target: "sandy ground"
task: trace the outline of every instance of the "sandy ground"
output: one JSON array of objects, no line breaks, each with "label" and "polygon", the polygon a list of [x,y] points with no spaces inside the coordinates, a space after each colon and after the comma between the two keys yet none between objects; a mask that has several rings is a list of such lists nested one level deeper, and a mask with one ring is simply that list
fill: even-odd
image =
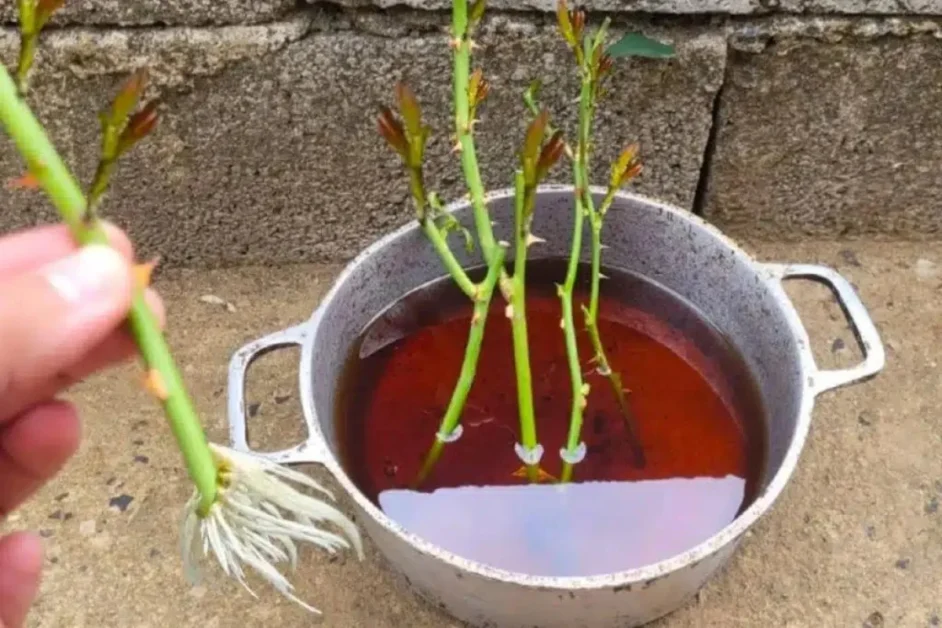
[{"label": "sandy ground", "polygon": [[[835,266],[855,283],[883,335],[889,356],[885,371],[874,380],[820,397],[809,441],[792,482],[771,514],[757,526],[730,564],[689,605],[655,624],[659,628],[706,626],[921,626],[942,625],[942,393],[938,348],[942,346],[942,246],[864,241],[750,246],[762,261],[820,262]],[[42,628],[203,626],[209,628],[260,626],[299,627],[315,624],[309,615],[262,586],[257,600],[211,569],[204,584],[192,589],[184,581],[177,551],[179,510],[190,490],[162,415],[140,389],[138,368],[132,364],[81,384],[71,396],[83,410],[85,437],[82,449],[61,476],[4,524],[5,530],[25,528],[41,530],[48,548],[44,585],[28,625]],[[304,266],[205,272],[181,271],[161,275],[157,283],[169,304],[170,338],[213,440],[225,441],[226,367],[231,354],[243,343],[307,318],[338,268]],[[460,625],[397,587],[376,549],[369,545],[366,562],[341,558],[334,563],[306,548],[296,580],[301,595],[325,610],[321,625],[340,628],[447,627]],[[250,390],[255,442],[267,448],[288,444],[299,435],[295,352],[289,350],[265,357],[252,370]],[[842,316],[824,288],[802,282],[790,288],[811,334],[822,366],[850,365],[857,356]],[[211,294],[232,303],[232,308],[200,299]]]}]

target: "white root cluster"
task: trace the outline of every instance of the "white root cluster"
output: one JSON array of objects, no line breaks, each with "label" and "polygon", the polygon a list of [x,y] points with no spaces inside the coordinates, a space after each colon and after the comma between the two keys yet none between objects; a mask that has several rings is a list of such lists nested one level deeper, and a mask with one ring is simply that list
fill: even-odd
[{"label": "white root cluster", "polygon": [[[315,490],[334,502],[334,494],[306,475],[250,454],[245,454],[217,445],[211,445],[221,477],[217,498],[206,517],[198,513],[200,497],[196,492],[187,503],[182,528],[182,551],[187,577],[194,583],[198,577],[197,563],[200,555],[214,554],[224,572],[235,579],[253,595],[258,597],[247,584],[243,567],[249,566],[281,593],[311,612],[320,614],[319,610],[303,601],[293,594],[294,587],[276,566],[287,561],[293,570],[297,562],[296,542],[309,542],[333,554],[342,549],[354,549],[359,559],[363,559],[362,539],[356,525],[328,501],[303,493],[291,486],[291,482]],[[317,524],[332,523],[345,534],[340,535]]]}]

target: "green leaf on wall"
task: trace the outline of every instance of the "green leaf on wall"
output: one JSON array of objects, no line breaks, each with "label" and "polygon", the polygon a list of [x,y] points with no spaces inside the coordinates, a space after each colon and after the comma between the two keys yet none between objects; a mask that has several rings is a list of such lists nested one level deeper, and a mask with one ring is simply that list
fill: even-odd
[{"label": "green leaf on wall", "polygon": [[607,52],[612,58],[629,57],[664,58],[671,58],[676,54],[673,46],[658,41],[647,37],[639,33],[628,33],[608,48]]}]

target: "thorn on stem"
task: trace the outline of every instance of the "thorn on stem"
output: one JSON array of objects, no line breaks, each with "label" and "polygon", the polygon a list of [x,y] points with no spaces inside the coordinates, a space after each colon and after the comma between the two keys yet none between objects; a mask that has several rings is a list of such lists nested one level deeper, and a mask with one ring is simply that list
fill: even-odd
[{"label": "thorn on stem", "polygon": [[512,304],[508,304],[505,308],[505,314],[506,318],[511,319],[515,318],[514,317],[514,309]]},{"label": "thorn on stem", "polygon": [[137,264],[133,267],[132,271],[134,278],[134,283],[139,289],[143,290],[150,286],[152,274],[154,269],[160,261],[160,257],[155,257],[151,260],[144,263]]},{"label": "thorn on stem", "polygon": [[166,385],[159,371],[155,369],[149,369],[145,377],[144,386],[148,392],[161,401],[164,401],[168,399],[169,395]]},{"label": "thorn on stem", "polygon": [[[548,481],[557,482],[557,478],[547,472],[540,467],[537,468],[537,482],[544,482]],[[525,464],[511,474],[514,477],[524,479],[528,477],[528,470]]]},{"label": "thorn on stem", "polygon": [[525,241],[527,248],[535,244],[541,243],[545,243],[546,240],[535,235],[531,233],[528,233]]},{"label": "thorn on stem", "polygon": [[462,43],[462,39],[456,37],[452,37],[449,41],[449,48],[456,51],[461,47]]},{"label": "thorn on stem", "polygon": [[27,173],[17,178],[12,179],[7,182],[6,187],[9,190],[15,190],[19,189],[34,190],[39,189],[40,185],[40,182],[36,175],[31,172],[27,172]]}]

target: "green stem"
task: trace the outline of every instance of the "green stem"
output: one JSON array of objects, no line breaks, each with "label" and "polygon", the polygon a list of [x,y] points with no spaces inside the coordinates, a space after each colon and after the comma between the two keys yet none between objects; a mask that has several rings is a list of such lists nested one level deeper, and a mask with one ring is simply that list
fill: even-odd
[{"label": "green stem", "polygon": [[[588,308],[583,308],[585,323],[593,349],[597,372],[606,377],[625,421],[628,441],[637,467],[645,467],[646,457],[640,440],[638,422],[627,400],[622,379],[619,373],[613,370],[607,358],[598,327],[598,315],[600,295],[601,267],[601,234],[604,218],[614,199],[615,191],[610,189],[597,210],[592,196],[586,185],[583,195],[583,201],[590,217],[592,240],[592,253],[590,303]],[[588,181],[588,168],[583,172],[584,180]]]},{"label": "green stem", "polygon": [[464,294],[470,298],[475,299],[477,288],[454,255],[437,226],[431,218],[425,217],[422,221],[423,232],[431,242],[442,260],[446,268]]},{"label": "green stem", "polygon": [[647,462],[638,432],[637,420],[626,398],[624,387],[620,374],[612,369],[606,355],[598,327],[599,289],[601,274],[600,270],[602,218],[607,208],[604,202],[598,214],[592,214],[591,226],[592,238],[592,264],[590,304],[584,311],[586,326],[595,355],[596,369],[598,373],[606,377],[615,396],[625,422],[629,444],[637,467],[644,467]]},{"label": "green stem", "polygon": [[[591,105],[593,85],[589,74],[584,71],[580,95],[579,132],[573,172],[575,190],[573,240],[565,283],[561,295],[563,310],[563,321],[572,390],[572,397],[569,429],[566,447],[567,454],[574,455],[581,440],[581,432],[583,421],[583,411],[586,404],[586,398],[575,334],[572,307],[572,298],[582,246],[583,220],[586,209],[584,201],[588,185],[587,162],[588,141],[591,129]],[[564,459],[560,480],[567,483],[572,477],[572,464]]]},{"label": "green stem", "polygon": [[28,75],[34,59],[38,37],[36,33],[28,32],[23,32],[16,75],[18,92],[22,95],[26,95],[28,88]]},{"label": "green stem", "polygon": [[[477,159],[470,113],[469,83],[471,70],[471,39],[469,31],[467,0],[454,0],[452,14],[452,32],[454,51],[453,80],[453,92],[455,115],[455,127],[463,171],[471,199],[475,225],[479,243],[486,263],[490,264],[497,252],[497,246],[493,233],[490,216],[486,206],[484,188]],[[505,300],[510,301],[511,282],[505,271],[501,269],[500,287]]]},{"label": "green stem", "polygon": [[[530,452],[538,445],[532,394],[532,378],[529,357],[527,323],[526,319],[525,278],[529,229],[527,218],[534,202],[532,191],[526,189],[522,172],[518,172],[516,176],[515,238],[516,242],[510,309],[517,387],[518,409],[521,432],[521,445]],[[539,481],[539,465],[527,464],[527,474],[530,481]]]},{"label": "green stem", "polygon": [[108,186],[116,164],[115,160],[104,156],[99,163],[88,194],[88,206],[92,212],[95,212]]},{"label": "green stem", "polygon": [[410,191],[412,195],[417,217],[426,236],[432,244],[446,268],[464,294],[473,300],[476,293],[476,287],[467,274],[449,247],[445,236],[435,222],[435,216],[430,214],[428,210],[431,205],[425,189],[421,166],[408,168]]},{"label": "green stem", "polygon": [[[482,283],[477,285],[472,318],[466,349],[458,380],[440,426],[438,435],[451,436],[459,423],[461,415],[476,374],[476,368],[484,336],[486,320],[495,287],[499,278],[505,256],[504,247],[497,247],[497,254],[493,257],[486,276]],[[445,442],[437,436],[425,459],[413,486],[417,487],[426,479],[441,455]]]},{"label": "green stem", "polygon": [[[51,143],[40,123],[18,93],[18,89],[4,65],[0,64],[0,119],[20,152],[79,244],[108,244],[107,236],[100,224],[89,213],[82,190]],[[140,290],[134,297],[129,317],[129,324],[144,361],[148,367],[158,372],[168,396],[161,402],[193,481],[201,495],[200,510],[205,514],[215,501],[217,488],[217,469],[204,432],[155,318]]]}]

